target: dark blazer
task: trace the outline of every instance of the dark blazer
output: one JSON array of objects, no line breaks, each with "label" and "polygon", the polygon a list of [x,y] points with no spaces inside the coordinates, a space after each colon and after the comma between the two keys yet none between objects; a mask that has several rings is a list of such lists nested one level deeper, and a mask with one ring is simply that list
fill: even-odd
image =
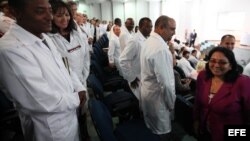
[{"label": "dark blazer", "polygon": [[211,83],[211,79],[205,80],[206,76],[205,71],[201,71],[197,79],[196,92],[194,111],[194,120],[199,120],[200,126],[200,130],[203,131],[207,128],[206,123],[207,116],[209,115],[210,119],[210,132],[212,136],[212,141],[223,141],[223,136],[224,130],[223,132],[224,125],[245,124],[250,123],[250,78],[246,76],[240,75],[234,83],[224,83],[213,98],[209,105],[208,100],[209,100],[208,96],[210,92]]}]

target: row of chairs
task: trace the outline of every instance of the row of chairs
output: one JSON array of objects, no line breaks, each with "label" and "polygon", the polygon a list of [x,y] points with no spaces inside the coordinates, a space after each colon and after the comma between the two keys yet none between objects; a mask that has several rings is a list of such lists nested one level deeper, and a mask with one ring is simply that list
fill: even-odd
[{"label": "row of chairs", "polygon": [[[185,94],[187,95],[180,94],[176,94],[175,112],[175,121],[181,125],[187,134],[194,136],[193,121],[193,113],[194,99],[194,95],[192,94]],[[185,115],[185,117],[182,116]]]},{"label": "row of chairs", "polygon": [[[158,141],[159,137],[151,132],[146,126],[143,120],[140,115],[139,104],[138,100],[131,91],[129,87],[128,83],[119,73],[116,69],[109,68],[108,64],[108,60],[107,53],[102,50],[108,46],[108,39],[105,33],[96,43],[93,47],[93,52],[91,55],[91,73],[88,78],[88,87],[92,89],[95,99],[90,99],[89,104],[89,109],[91,117],[97,132],[99,136],[102,141],[134,141],[138,140],[149,141]],[[113,124],[112,117],[119,117],[119,123],[116,128],[113,128]],[[108,92],[110,94],[104,94]]]},{"label": "row of chairs", "polygon": [[103,86],[96,76],[94,74],[90,74],[88,78],[89,89],[90,87],[94,93],[95,99],[102,101],[108,108],[112,116],[116,116],[119,117],[120,121],[123,121],[128,119],[134,115],[139,111],[138,108],[139,106],[138,101],[134,95],[132,93],[124,91],[125,90],[119,90],[111,92],[109,90],[109,93],[105,95],[105,90],[104,92]]},{"label": "row of chairs", "polygon": [[97,133],[101,140],[102,141],[160,141],[160,139],[158,135],[152,133],[146,126],[143,120],[144,119],[137,118],[139,119],[132,119],[124,122],[120,124],[118,124],[116,128],[113,128],[113,125],[112,116],[109,111],[105,104],[100,101],[93,99],[92,98],[89,102],[89,109],[92,120],[96,129]]},{"label": "row of chairs", "polygon": [[[112,69],[107,65],[103,63],[106,58],[107,54],[107,53],[102,50],[108,43],[108,39],[106,34],[104,34],[96,43],[93,47],[94,51],[91,55],[91,65],[90,67],[91,73],[88,78],[87,83],[88,81],[88,87],[92,88],[94,95],[96,99],[102,101],[108,108],[112,116],[118,116],[121,122],[122,121],[128,119],[132,115],[137,112],[138,112],[138,101],[131,91],[128,85],[128,83],[123,77],[119,75],[119,73],[116,69]],[[105,95],[108,91],[109,95]]]},{"label": "row of chairs", "polygon": [[[95,96],[95,100],[91,99],[89,102],[89,110],[95,127],[99,136],[102,141],[125,141],[132,140],[155,141],[160,140],[158,136],[152,133],[146,126],[143,120],[144,119],[134,115],[140,115],[139,110],[139,105],[137,100],[130,90],[127,81],[120,76],[118,71],[110,69],[107,64],[108,61],[106,52],[103,51],[103,48],[107,47],[108,40],[104,40],[104,36],[101,41],[98,40],[96,44],[93,47],[94,52],[91,56],[91,70],[92,74],[89,75],[88,82],[90,88],[92,88]],[[181,124],[187,133],[193,136],[192,119],[192,112],[194,99],[194,95],[181,95],[177,94],[177,98],[175,108],[175,121]],[[115,128],[113,128],[112,117],[119,117],[120,121],[123,121]],[[111,94],[105,96],[105,91],[111,91]],[[188,116],[183,118],[183,114]]]}]

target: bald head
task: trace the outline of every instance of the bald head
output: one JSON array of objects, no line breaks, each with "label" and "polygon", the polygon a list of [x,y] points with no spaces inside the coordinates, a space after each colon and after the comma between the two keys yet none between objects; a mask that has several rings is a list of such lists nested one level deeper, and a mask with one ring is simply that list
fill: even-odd
[{"label": "bald head", "polygon": [[156,20],[155,25],[155,32],[159,34],[163,39],[165,41],[170,41],[173,35],[175,34],[176,24],[174,19],[167,16],[163,16],[165,15],[161,16]]},{"label": "bald head", "polygon": [[235,37],[232,35],[229,34],[222,36],[220,44],[220,46],[227,48],[231,50],[233,50],[235,45]]}]

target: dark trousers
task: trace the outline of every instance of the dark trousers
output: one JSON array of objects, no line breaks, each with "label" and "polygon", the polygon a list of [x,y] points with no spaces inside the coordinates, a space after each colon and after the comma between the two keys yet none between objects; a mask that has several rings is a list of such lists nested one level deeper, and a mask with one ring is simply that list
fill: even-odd
[{"label": "dark trousers", "polygon": [[211,135],[206,129],[204,132],[200,133],[197,139],[199,140],[197,141],[212,141]]},{"label": "dark trousers", "polygon": [[160,136],[160,140],[163,141],[173,141],[173,134],[171,132],[169,133],[158,135]]}]

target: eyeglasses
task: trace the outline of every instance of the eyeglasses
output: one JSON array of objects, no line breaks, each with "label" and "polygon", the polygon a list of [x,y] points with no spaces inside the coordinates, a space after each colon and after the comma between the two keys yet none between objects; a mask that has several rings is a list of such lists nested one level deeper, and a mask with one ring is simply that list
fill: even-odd
[{"label": "eyeglasses", "polygon": [[220,60],[218,61],[214,60],[216,59],[213,59],[209,60],[209,63],[212,64],[216,64],[216,63],[221,66],[223,66],[229,63],[230,62]]}]

